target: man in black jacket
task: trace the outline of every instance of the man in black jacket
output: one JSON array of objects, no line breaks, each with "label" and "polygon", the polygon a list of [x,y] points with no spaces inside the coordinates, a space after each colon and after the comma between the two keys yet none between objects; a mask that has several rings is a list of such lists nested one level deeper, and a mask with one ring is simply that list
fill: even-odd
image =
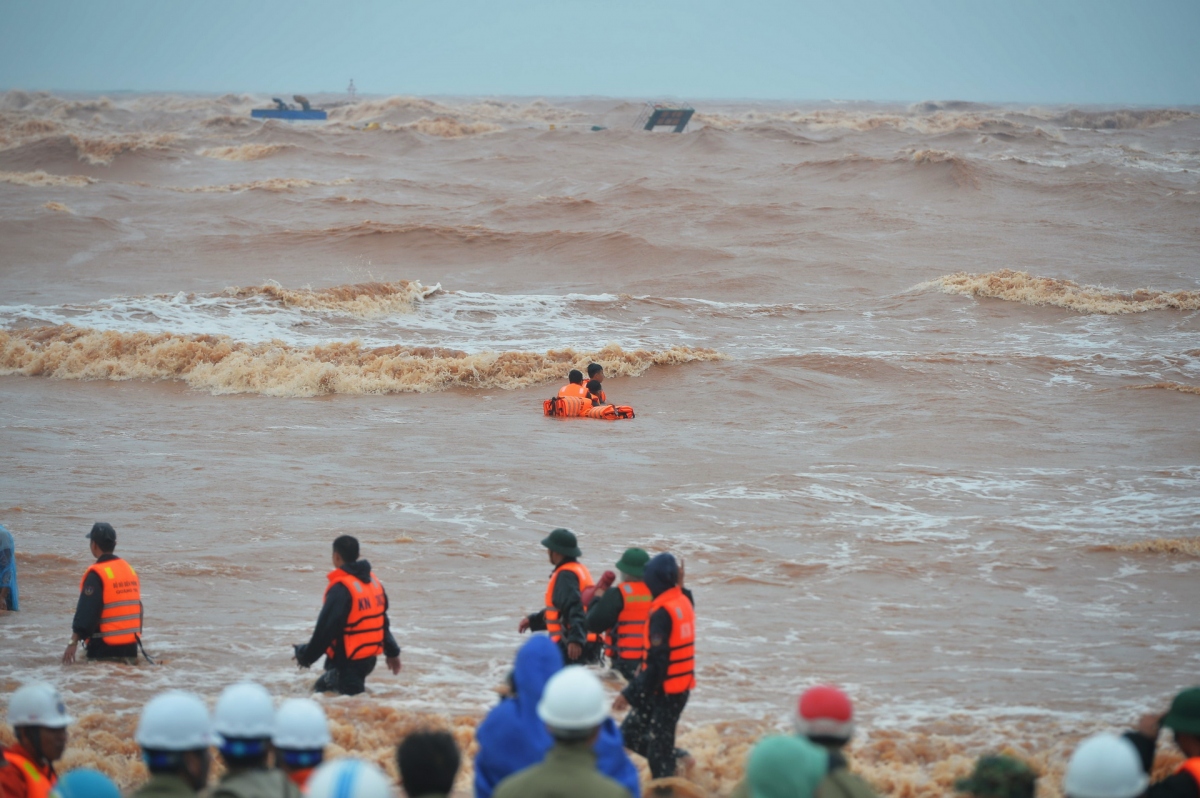
[{"label": "man in black jacket", "polygon": [[332,559],[335,570],[330,573],[323,606],[309,643],[294,646],[294,658],[301,667],[307,668],[323,655],[325,672],[313,687],[316,692],[331,691],[353,696],[365,690],[365,678],[373,671],[377,661],[376,651],[381,648],[390,671],[397,675],[401,669],[400,648],[392,635],[387,614],[388,600],[381,584],[373,578],[369,561],[359,559],[359,541],[345,534],[334,541]]},{"label": "man in black jacket", "polygon": [[1145,793],[1145,798],[1200,798],[1200,685],[1183,691],[1175,697],[1166,715],[1151,714],[1142,717],[1136,730],[1127,732],[1125,736],[1137,749],[1147,774],[1152,772],[1158,735],[1163,726],[1173,731],[1176,744],[1186,757],[1185,761],[1179,771],[1151,785]]},{"label": "man in black jacket", "polygon": [[[82,583],[72,626],[72,637],[62,657],[63,664],[69,665],[75,662],[78,643],[84,640],[86,653],[89,660],[137,658],[139,644],[135,641],[115,644],[107,643],[101,629],[105,585],[98,569],[93,567],[88,570]],[[116,531],[110,523],[96,521],[86,537],[89,541],[90,550],[98,565],[120,560],[114,553],[117,541]],[[136,608],[131,605],[126,611],[132,615],[140,615],[142,610],[138,591]]]},{"label": "man in black jacket", "polygon": [[522,618],[517,631],[547,631],[555,643],[559,645],[567,664],[588,664],[598,661],[602,653],[602,646],[594,638],[589,640],[582,591],[591,585],[590,573],[578,560],[582,553],[574,534],[566,529],[561,528],[553,530],[541,543],[548,551],[549,561],[554,567],[547,590],[550,596],[550,604],[542,610]]},{"label": "man in black jacket", "polygon": [[[612,708],[617,711],[634,707],[622,724],[621,731],[627,748],[645,757],[655,780],[675,775],[677,760],[690,758],[687,752],[674,747],[676,726],[690,695],[690,689],[679,692],[669,691],[668,679],[672,660],[671,640],[674,627],[672,616],[666,609],[660,608],[650,613],[645,664],[636,677],[618,696]],[[690,591],[683,587],[684,572],[671,554],[660,554],[649,561],[644,570],[644,581],[656,599],[678,585],[687,602],[695,605]]]}]

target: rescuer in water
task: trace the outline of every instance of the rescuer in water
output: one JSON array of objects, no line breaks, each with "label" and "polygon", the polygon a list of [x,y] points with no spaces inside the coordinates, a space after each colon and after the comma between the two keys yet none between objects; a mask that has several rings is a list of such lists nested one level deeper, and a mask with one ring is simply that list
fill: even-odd
[{"label": "rescuer in water", "polygon": [[654,779],[670,777],[675,774],[676,760],[689,757],[686,752],[674,748],[676,725],[695,685],[694,665],[695,618],[691,594],[684,591],[682,570],[672,555],[665,553],[652,558],[644,569],[644,580],[653,597],[646,626],[646,649],[645,660],[635,679],[618,696],[612,707],[617,711],[632,707],[621,728],[627,748],[647,758]]},{"label": "rescuer in water", "polygon": [[559,389],[558,397],[571,397],[588,398],[588,393],[584,384],[583,373],[576,369],[572,369],[568,375],[568,384]]},{"label": "rescuer in water", "polygon": [[552,641],[558,644],[567,664],[583,664],[597,661],[601,652],[598,635],[588,633],[582,591],[593,585],[593,580],[588,570],[578,559],[582,554],[574,534],[566,529],[559,528],[552,531],[541,543],[548,549],[549,561],[554,567],[545,592],[543,610],[523,618],[519,623],[518,631],[547,631]]},{"label": "rescuer in water", "polygon": [[136,659],[142,630],[143,607],[141,602],[139,578],[131,565],[113,554],[117,540],[115,529],[108,523],[96,522],[86,537],[96,562],[88,568],[80,584],[80,593],[72,626],[72,638],[62,657],[63,665],[75,663],[78,642],[84,640],[88,659]]},{"label": "rescuer in water", "polygon": [[612,668],[622,674],[628,682],[632,682],[641,666],[646,648],[644,634],[653,596],[643,580],[644,567],[649,560],[648,552],[640,548],[628,548],[616,564],[621,580],[617,587],[605,590],[598,585],[587,613],[587,627],[590,632],[606,634],[608,659]]},{"label": "rescuer in water", "polygon": [[590,363],[587,367],[587,377],[589,389],[596,397],[601,404],[608,404],[605,392],[603,390],[602,386],[596,389],[590,389],[591,382],[602,384],[604,379],[604,371],[602,366],[597,363]]},{"label": "rescuer in water", "polygon": [[332,562],[335,569],[329,573],[323,606],[309,642],[294,647],[294,657],[301,667],[307,668],[325,654],[324,673],[314,686],[314,692],[332,691],[351,696],[364,691],[366,676],[372,672],[381,653],[385,656],[388,669],[395,675],[401,671],[400,648],[392,636],[387,613],[388,599],[382,584],[371,572],[370,562],[359,559],[359,541],[352,536],[342,535],[333,542]]}]

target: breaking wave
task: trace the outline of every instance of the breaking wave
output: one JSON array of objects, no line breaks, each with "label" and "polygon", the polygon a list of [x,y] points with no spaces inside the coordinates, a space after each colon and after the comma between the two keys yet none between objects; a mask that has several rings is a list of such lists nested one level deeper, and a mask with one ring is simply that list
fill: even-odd
[{"label": "breaking wave", "polygon": [[69,207],[62,203],[54,201],[49,201],[44,203],[43,208],[46,210],[71,214],[74,212]]},{"label": "breaking wave", "polygon": [[193,186],[159,186],[141,182],[132,183],[136,185],[151,188],[158,188],[180,193],[234,193],[244,191],[257,190],[275,193],[286,193],[298,188],[321,186],[347,185],[354,181],[349,178],[327,181],[315,180],[303,178],[270,178],[270,179],[219,185]]},{"label": "breaking wave", "polygon": [[434,118],[423,118],[402,127],[427,135],[445,138],[460,138],[502,131],[504,128],[500,125],[488,122],[478,122],[464,123],[450,116],[439,116]]},{"label": "breaking wave", "polygon": [[1179,554],[1194,557],[1200,557],[1200,538],[1158,538],[1149,540],[1121,544],[1101,545],[1092,547],[1092,551],[1107,552],[1118,552],[1160,554]]},{"label": "breaking wave", "polygon": [[48,186],[85,186],[99,181],[92,178],[80,175],[72,175],[66,176],[49,174],[43,171],[39,170],[32,172],[10,172],[0,171],[0,181],[18,185],[43,187]]},{"label": "breaking wave", "polygon": [[955,183],[961,187],[980,188],[980,178],[978,173],[964,157],[946,151],[931,149],[909,150],[913,164],[919,165],[949,164]]},{"label": "breaking wave", "polygon": [[639,376],[652,366],[716,360],[726,357],[713,350],[678,346],[667,349],[625,351],[613,344],[594,352],[577,352],[570,348],[542,353],[513,351],[470,354],[452,349],[394,346],[365,349],[358,341],[300,348],[278,342],[247,344],[224,336],[129,333],[95,330],[62,325],[0,332],[0,375],[46,376],[58,379],[177,380],[215,394],[254,393],[279,397],[308,397],[327,394],[380,394],[406,392],[433,392],[456,388],[512,390],[560,380],[565,371],[598,361],[609,376]]},{"label": "breaking wave", "polygon": [[1159,389],[1170,390],[1200,395],[1200,386],[1183,384],[1171,381],[1161,381],[1156,383],[1133,386],[1129,386],[1134,390]]},{"label": "breaking wave", "polygon": [[169,134],[90,138],[77,135],[69,135],[69,140],[76,150],[79,160],[98,166],[110,166],[119,155],[133,152],[170,149],[177,139],[177,135]]},{"label": "breaking wave", "polygon": [[230,161],[251,161],[270,157],[293,148],[291,144],[260,144],[250,143],[241,145],[209,148],[200,150],[199,154],[205,157]]},{"label": "breaking wave", "polygon": [[362,318],[370,318],[390,313],[411,311],[417,302],[441,291],[440,285],[425,287],[418,281],[398,281],[362,283],[338,286],[322,289],[288,289],[275,282],[253,287],[231,287],[222,292],[222,296],[241,299],[253,297],[266,297],[285,306],[315,310],[331,310]]},{"label": "breaking wave", "polygon": [[934,288],[948,294],[1002,299],[1035,306],[1052,305],[1083,313],[1122,314],[1171,309],[1180,310],[1200,310],[1200,290],[1182,290],[1170,292],[1147,288],[1123,291],[1079,284],[1072,281],[1046,277],[1037,277],[1021,271],[1005,269],[979,274],[960,272],[920,284],[917,289]]}]

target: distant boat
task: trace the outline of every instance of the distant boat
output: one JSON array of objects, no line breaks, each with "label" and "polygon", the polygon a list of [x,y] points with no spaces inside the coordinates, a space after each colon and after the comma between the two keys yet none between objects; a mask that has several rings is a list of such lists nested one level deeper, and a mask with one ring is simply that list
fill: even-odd
[{"label": "distant boat", "polygon": [[325,110],[311,108],[309,100],[301,95],[294,95],[293,99],[299,104],[300,108],[290,105],[279,98],[272,98],[276,106],[271,108],[252,109],[251,115],[254,118],[296,120],[327,120],[327,114]]}]

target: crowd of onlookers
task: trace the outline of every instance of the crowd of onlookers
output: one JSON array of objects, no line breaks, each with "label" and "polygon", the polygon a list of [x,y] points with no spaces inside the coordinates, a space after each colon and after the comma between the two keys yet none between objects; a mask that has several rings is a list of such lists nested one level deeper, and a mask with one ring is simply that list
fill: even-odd
[{"label": "crowd of onlookers", "polygon": [[[400,740],[395,753],[400,785],[395,785],[377,764],[354,758],[324,759],[332,739],[322,706],[310,698],[290,698],[278,707],[261,685],[245,682],[226,688],[212,713],[197,695],[169,690],[152,698],[142,710],[134,737],[150,777],[130,794],[139,798],[189,798],[206,790],[210,798],[419,798],[450,795],[460,764],[460,753],[452,735],[439,731],[417,731]],[[642,785],[609,712],[611,700],[597,675],[587,667],[564,667],[556,646],[538,634],[519,651],[508,693],[478,727],[473,792],[477,798],[624,798],[641,795]],[[1125,734],[1101,733],[1085,739],[1071,755],[1061,787],[1066,798],[1200,798],[1200,686],[1179,692],[1166,714],[1145,716]],[[755,744],[746,761],[745,775],[732,794],[740,798],[877,798],[871,785],[852,771],[842,751],[855,731],[851,700],[835,686],[817,686],[801,695],[794,718],[794,734],[768,736]],[[72,717],[55,687],[42,683],[21,685],[9,698],[7,721],[16,739],[0,756],[0,798],[118,798],[120,791],[109,778],[94,769],[79,769],[59,775],[54,768],[67,746]],[[1038,773],[1028,764],[1011,756],[981,756],[970,776],[956,783],[957,790],[975,798],[1035,798]],[[1169,728],[1185,760],[1175,773],[1150,784],[1160,728]],[[210,779],[213,748],[224,770],[219,779]],[[651,783],[646,789],[653,794],[671,794],[672,785]]]}]

